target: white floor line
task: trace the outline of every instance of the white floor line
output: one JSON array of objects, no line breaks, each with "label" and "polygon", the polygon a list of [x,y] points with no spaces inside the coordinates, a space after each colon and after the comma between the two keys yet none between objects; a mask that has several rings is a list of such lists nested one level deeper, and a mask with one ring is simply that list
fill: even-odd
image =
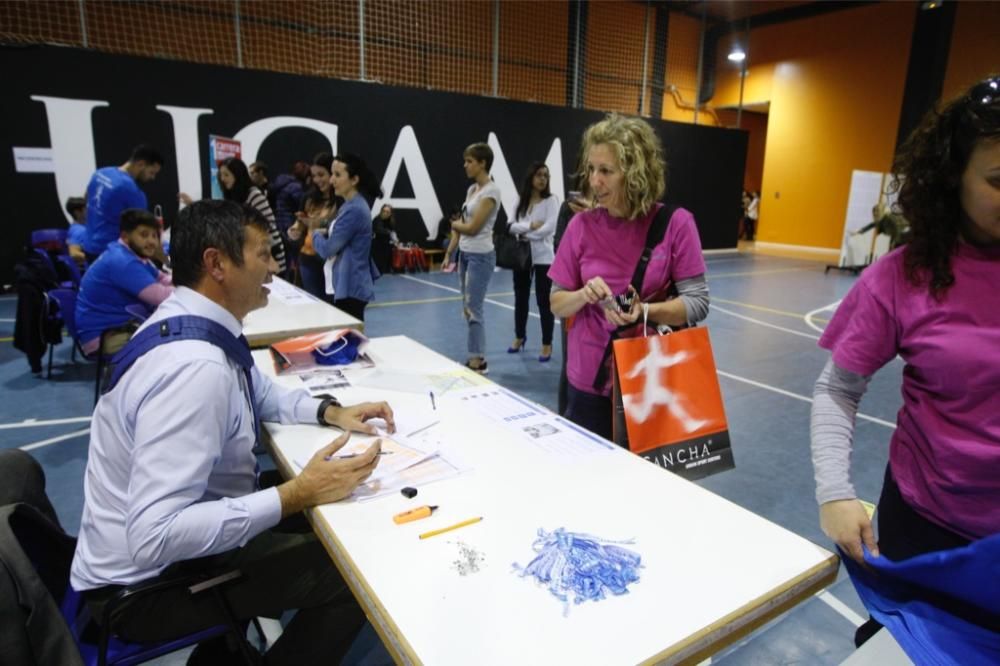
[{"label": "white floor line", "polygon": [[812,329],[822,333],[824,329],[813,322],[813,317],[819,313],[829,311],[834,312],[839,305],[841,301],[839,300],[833,303],[811,311],[804,315],[804,321]]},{"label": "white floor line", "polygon": [[21,450],[28,451],[32,450],[67,440],[82,436],[90,432],[90,427],[84,429],[63,435],[44,440],[19,447]]},{"label": "white floor line", "polygon": [[814,340],[820,340],[818,336],[777,325],[757,319],[746,316],[719,306],[714,303],[710,305],[710,311],[717,311],[746,321],[799,336]]},{"label": "white floor line", "polygon": [[[401,275],[402,278],[455,293],[461,294],[461,290],[442,285],[426,280],[424,280],[407,275]],[[483,301],[512,311],[515,310],[514,306],[487,298]],[[529,310],[529,316],[535,318],[539,318],[538,314]],[[561,325],[560,319],[556,318],[555,325]]]},{"label": "white floor line", "polygon": [[72,423],[82,423],[91,421],[90,415],[85,417],[78,417],[58,419],[46,420],[29,419],[19,422],[0,424],[0,430],[56,425]]},{"label": "white floor line", "polygon": [[[812,397],[805,396],[760,382],[719,370],[716,372],[721,376],[753,386],[767,390],[775,393],[811,404],[813,401]],[[858,412],[857,418],[893,429],[897,428],[894,423]]]},{"label": "white floor line", "polygon": [[814,595],[850,622],[857,627],[867,622],[852,609],[826,590],[822,590]]},{"label": "white floor line", "polygon": [[16,322],[16,319],[10,318],[0,318],[0,322],[7,323],[12,323]]}]

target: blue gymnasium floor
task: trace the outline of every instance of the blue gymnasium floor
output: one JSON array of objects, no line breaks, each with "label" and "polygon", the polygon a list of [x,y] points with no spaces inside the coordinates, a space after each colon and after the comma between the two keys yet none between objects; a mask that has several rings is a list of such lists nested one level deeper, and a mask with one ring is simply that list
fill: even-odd
[{"label": "blue gymnasium floor", "polygon": [[[819,528],[809,456],[809,415],[812,387],[828,355],[815,344],[833,305],[846,294],[856,278],[834,271],[824,276],[824,263],[734,252],[706,256],[713,309],[708,318],[732,438],[737,468],[700,481],[700,485],[820,545],[832,547]],[[79,526],[94,368],[87,362],[71,363],[69,342],[57,349],[52,380],[31,376],[25,357],[11,345],[17,299],[11,295],[0,297],[0,376],[5,398],[0,406],[0,446],[27,448],[45,466],[49,492],[65,527],[74,534]],[[867,615],[842,570],[836,584],[712,658],[712,664],[838,664],[853,652],[853,631]],[[366,331],[371,336],[405,334],[457,361],[465,362],[465,333],[456,274],[420,273],[386,276],[376,283],[377,299],[366,312]],[[550,364],[537,362],[540,340],[537,316],[530,318],[526,351],[506,354],[513,337],[513,297],[510,272],[494,273],[486,308],[489,378],[555,410],[560,335]],[[898,359],[875,376],[861,405],[852,464],[854,484],[862,498],[876,502],[888,454],[888,440],[900,405],[899,386],[902,365]],[[386,659],[377,648],[355,663],[375,664]],[[177,656],[161,663],[184,663]]]}]

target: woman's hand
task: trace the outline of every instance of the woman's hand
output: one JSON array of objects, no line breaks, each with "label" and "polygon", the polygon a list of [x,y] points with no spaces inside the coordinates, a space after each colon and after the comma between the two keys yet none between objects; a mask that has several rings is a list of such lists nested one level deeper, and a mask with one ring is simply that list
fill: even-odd
[{"label": "woman's hand", "polygon": [[194,202],[191,196],[184,192],[179,192],[177,195],[178,200],[185,206],[189,206]]},{"label": "woman's hand", "polygon": [[860,564],[864,565],[862,544],[866,545],[872,556],[880,556],[870,518],[861,502],[856,499],[828,501],[820,506],[820,521],[823,532],[837,544],[847,555]]},{"label": "woman's hand", "polygon": [[534,221],[530,223],[530,228],[532,231],[536,231],[541,228],[544,224],[544,221]]},{"label": "woman's hand", "polygon": [[630,311],[626,312],[621,312],[617,307],[617,303],[614,298],[604,304],[605,319],[617,327],[629,325],[635,323],[641,314],[642,310],[642,305],[640,300],[633,287],[629,286],[629,293],[632,298]]},{"label": "woman's hand", "polygon": [[613,298],[613,293],[601,276],[597,276],[587,281],[583,287],[578,291],[585,300],[587,304],[593,304]]}]

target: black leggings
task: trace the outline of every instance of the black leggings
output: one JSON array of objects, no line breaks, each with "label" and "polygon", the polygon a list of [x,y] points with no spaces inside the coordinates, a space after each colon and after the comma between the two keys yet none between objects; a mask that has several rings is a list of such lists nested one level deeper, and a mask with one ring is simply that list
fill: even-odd
[{"label": "black leggings", "polygon": [[522,340],[526,340],[526,330],[528,315],[528,304],[533,273],[535,280],[536,302],[538,306],[542,332],[542,345],[551,345],[553,337],[554,319],[550,306],[550,294],[552,282],[547,275],[550,265],[536,265],[526,271],[513,271],[513,281],[515,300],[515,337]]}]

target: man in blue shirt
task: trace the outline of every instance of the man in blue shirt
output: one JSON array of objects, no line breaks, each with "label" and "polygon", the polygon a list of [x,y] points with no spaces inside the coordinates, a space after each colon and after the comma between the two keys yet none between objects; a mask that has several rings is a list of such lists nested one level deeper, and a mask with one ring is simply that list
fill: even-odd
[{"label": "man in blue shirt", "polygon": [[71,197],[66,202],[65,209],[72,219],[67,234],[67,248],[71,257],[82,269],[86,261],[84,246],[87,240],[86,215],[86,200],[81,197]]},{"label": "man in blue shirt", "polygon": [[157,150],[145,145],[139,145],[133,151],[128,161],[121,166],[99,168],[91,177],[86,193],[88,238],[84,247],[88,262],[92,263],[119,236],[118,226],[122,211],[129,208],[148,209],[147,196],[138,186],[155,179],[163,164],[163,158]]},{"label": "man in blue shirt", "polygon": [[[347,430],[376,434],[370,419],[383,418],[390,433],[395,430],[392,411],[385,402],[347,406],[279,385],[253,367],[246,371],[221,346],[199,339],[183,339],[154,347],[140,356],[115,385],[101,397],[93,415],[80,532],[71,572],[71,584],[83,592],[96,618],[121,586],[177,573],[214,575],[237,568],[245,575],[222,591],[240,621],[259,615],[275,617],[291,607],[300,609],[265,656],[268,664],[338,664],[366,619],[322,546],[298,514],[306,508],[347,498],[376,468],[381,445],[378,439],[357,456],[340,458],[334,454],[348,441]],[[211,320],[247,349],[241,322],[249,312],[267,305],[267,284],[279,267],[271,255],[269,225],[255,210],[229,201],[198,201],[182,211],[172,229],[171,258],[177,288],[136,334],[176,316],[195,316]],[[265,421],[335,426],[346,432],[314,455],[298,476],[277,486],[262,488],[255,475],[255,415]],[[191,596],[186,589],[168,591],[131,608],[115,629],[130,640],[166,640],[223,622],[212,601]]]},{"label": "man in blue shirt", "polygon": [[[84,275],[77,298],[76,319],[79,340],[85,353],[90,354],[96,351],[103,331],[122,327],[129,322],[153,310],[173,292],[170,277],[158,269],[151,260],[159,247],[159,226],[152,214],[142,209],[126,209],[121,215],[119,239],[110,244]],[[129,337],[126,333],[112,348],[120,346]]]}]

